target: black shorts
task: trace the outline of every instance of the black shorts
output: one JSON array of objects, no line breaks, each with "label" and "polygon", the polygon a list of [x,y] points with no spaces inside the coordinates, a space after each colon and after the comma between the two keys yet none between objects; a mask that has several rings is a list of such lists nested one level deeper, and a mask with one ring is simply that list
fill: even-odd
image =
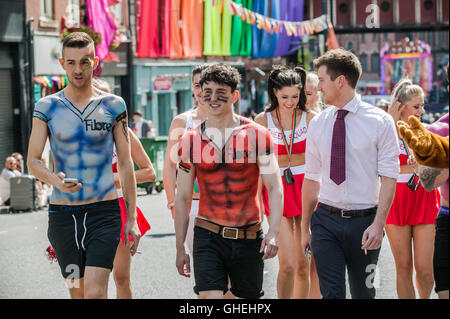
[{"label": "black shorts", "polygon": [[433,264],[435,283],[435,291],[438,292],[442,291],[449,290],[449,215],[439,214],[436,220],[436,227],[435,246],[434,251]]},{"label": "black shorts", "polygon": [[50,204],[49,213],[48,238],[55,251],[56,255],[62,274],[65,279],[78,279],[84,277],[84,271],[86,266],[105,268],[112,270],[116,250],[120,240],[121,224],[121,214],[118,200],[103,201],[85,205],[71,206]]},{"label": "black shorts", "polygon": [[256,299],[264,295],[262,288],[264,263],[262,258],[263,254],[259,252],[263,236],[262,229],[258,233],[257,239],[227,239],[218,234],[213,233],[205,229],[195,226],[194,229],[193,252],[194,272],[195,283],[194,292],[198,295],[200,291],[221,290],[226,293],[228,289],[228,278],[230,278],[231,286],[231,290],[234,296],[241,298]]}]

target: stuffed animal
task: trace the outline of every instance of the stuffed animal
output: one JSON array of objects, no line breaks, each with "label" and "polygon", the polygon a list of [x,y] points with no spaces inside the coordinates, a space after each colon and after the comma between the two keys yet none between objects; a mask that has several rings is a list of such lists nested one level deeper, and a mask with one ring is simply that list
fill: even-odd
[{"label": "stuffed animal", "polygon": [[414,154],[416,162],[424,166],[435,168],[449,168],[449,137],[443,137],[433,133],[425,129],[417,118],[413,116],[410,116],[407,123],[400,121],[397,124],[400,134],[404,140],[412,150]]}]

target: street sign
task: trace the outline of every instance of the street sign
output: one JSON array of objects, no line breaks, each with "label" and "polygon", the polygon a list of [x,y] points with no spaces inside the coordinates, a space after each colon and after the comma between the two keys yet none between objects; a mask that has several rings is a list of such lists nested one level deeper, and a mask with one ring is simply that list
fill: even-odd
[{"label": "street sign", "polygon": [[172,87],[172,79],[168,78],[157,78],[153,80],[153,88],[155,91],[166,90],[170,90]]}]

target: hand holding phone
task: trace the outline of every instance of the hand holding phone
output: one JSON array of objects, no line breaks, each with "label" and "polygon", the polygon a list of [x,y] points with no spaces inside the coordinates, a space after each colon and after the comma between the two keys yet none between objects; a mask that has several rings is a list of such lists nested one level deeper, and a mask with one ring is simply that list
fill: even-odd
[{"label": "hand holding phone", "polygon": [[65,183],[71,183],[76,184],[78,183],[78,179],[74,178],[64,178],[63,181]]}]

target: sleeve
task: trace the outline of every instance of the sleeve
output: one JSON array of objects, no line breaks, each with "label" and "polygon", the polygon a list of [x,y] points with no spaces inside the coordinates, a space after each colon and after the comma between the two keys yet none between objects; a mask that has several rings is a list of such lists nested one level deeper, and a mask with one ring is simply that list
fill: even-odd
[{"label": "sleeve", "polygon": [[52,104],[50,99],[48,98],[42,98],[36,103],[33,114],[33,117],[37,118],[45,122],[48,122],[51,118],[51,114]]},{"label": "sleeve", "polygon": [[393,119],[389,116],[384,116],[382,123],[379,127],[378,133],[378,146],[377,144],[378,151],[378,155],[377,159],[378,163],[378,175],[397,179],[400,171],[400,167],[399,158],[400,152],[396,130],[395,125]]},{"label": "sleeve", "polygon": [[191,171],[192,167],[192,145],[193,137],[192,132],[190,132],[183,135],[178,145],[178,159],[179,163],[178,167],[182,170],[188,173]]},{"label": "sleeve", "polygon": [[306,141],[305,160],[305,178],[318,182],[321,182],[322,174],[322,166],[319,147],[315,137],[315,133],[317,132],[317,117],[311,120],[308,128]]},{"label": "sleeve", "polygon": [[104,103],[108,105],[110,107],[113,117],[114,121],[118,122],[125,118],[127,118],[128,114],[127,113],[127,109],[125,101],[121,97],[117,96],[111,94],[104,98]]}]

